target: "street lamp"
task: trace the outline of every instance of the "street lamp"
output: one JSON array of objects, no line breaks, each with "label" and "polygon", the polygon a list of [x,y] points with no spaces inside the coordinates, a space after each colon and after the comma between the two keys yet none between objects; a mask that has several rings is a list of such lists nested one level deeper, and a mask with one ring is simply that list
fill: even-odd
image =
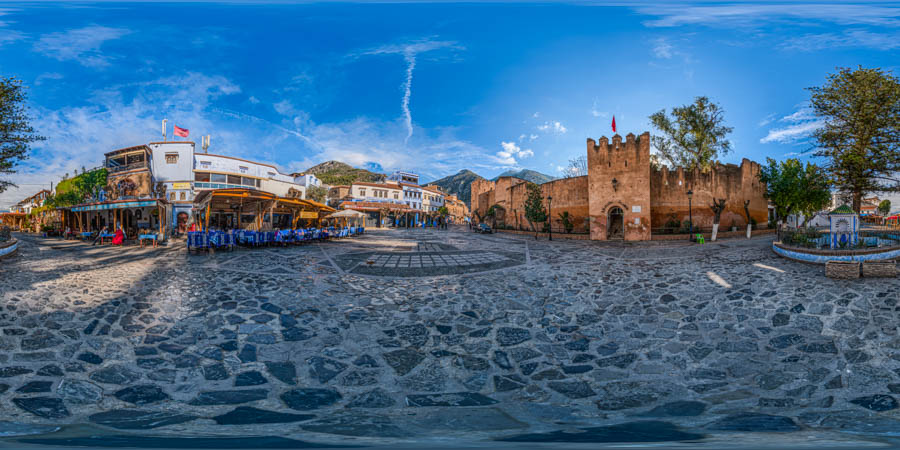
[{"label": "street lamp", "polygon": [[552,196],[548,195],[547,199],[548,201],[548,222],[549,240],[552,241],[552,210],[551,208]]},{"label": "street lamp", "polygon": [[692,197],[693,193],[691,189],[687,191],[687,195],[689,202],[689,240],[693,241],[694,240],[693,235],[693,231],[692,208]]}]

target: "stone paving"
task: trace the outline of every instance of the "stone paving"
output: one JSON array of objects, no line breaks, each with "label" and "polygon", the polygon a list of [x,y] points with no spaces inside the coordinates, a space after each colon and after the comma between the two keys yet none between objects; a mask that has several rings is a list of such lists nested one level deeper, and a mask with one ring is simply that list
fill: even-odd
[{"label": "stone paving", "polygon": [[654,420],[691,438],[724,432],[824,430],[877,434],[900,430],[900,337],[898,333],[900,282],[896,279],[829,280],[822,267],[781,260],[771,250],[771,237],[729,240],[701,246],[683,242],[609,243],[557,240],[549,242],[518,235],[481,235],[458,230],[375,230],[361,237],[303,246],[188,255],[183,248],[122,249],[25,236],[18,256],[0,262],[0,407],[4,420],[21,424],[85,424],[110,429],[179,433],[361,438],[368,441],[412,440],[430,436],[488,439],[553,441],[561,430],[625,427],[637,420]]}]

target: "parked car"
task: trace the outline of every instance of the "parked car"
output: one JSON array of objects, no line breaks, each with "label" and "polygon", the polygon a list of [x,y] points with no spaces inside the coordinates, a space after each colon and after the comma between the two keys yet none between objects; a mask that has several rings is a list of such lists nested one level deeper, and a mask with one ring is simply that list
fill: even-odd
[{"label": "parked car", "polygon": [[481,233],[488,234],[492,233],[492,230],[490,226],[482,223],[483,224],[479,224],[477,229],[475,230]]}]

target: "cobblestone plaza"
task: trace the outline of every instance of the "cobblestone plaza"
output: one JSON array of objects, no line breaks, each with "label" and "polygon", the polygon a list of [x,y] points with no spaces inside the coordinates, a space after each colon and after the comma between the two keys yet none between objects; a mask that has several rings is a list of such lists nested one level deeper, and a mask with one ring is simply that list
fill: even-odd
[{"label": "cobblestone plaza", "polygon": [[467,439],[543,439],[558,431],[651,422],[693,439],[726,431],[845,431],[877,434],[900,429],[896,397],[900,392],[900,337],[897,333],[898,279],[831,280],[824,277],[824,268],[782,260],[771,251],[772,236],[695,245],[686,242],[604,243],[562,240],[546,241],[520,235],[481,235],[459,230],[375,230],[361,237],[295,247],[189,254],[181,247],[152,249],[95,247],[78,242],[23,236],[19,253],[0,265],[0,419],[21,424],[88,424],[106,429],[160,433],[283,436],[307,440],[373,442],[455,436]]}]

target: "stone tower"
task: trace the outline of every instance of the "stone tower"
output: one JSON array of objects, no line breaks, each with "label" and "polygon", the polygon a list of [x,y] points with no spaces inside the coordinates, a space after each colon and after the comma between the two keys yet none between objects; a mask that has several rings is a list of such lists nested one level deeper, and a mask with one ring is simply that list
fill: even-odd
[{"label": "stone tower", "polygon": [[623,239],[628,241],[651,240],[650,207],[650,133],[646,132],[638,137],[631,133],[626,136],[624,144],[620,135],[613,135],[611,144],[606,137],[601,137],[598,143],[588,137],[587,141],[589,217],[591,240]]}]

